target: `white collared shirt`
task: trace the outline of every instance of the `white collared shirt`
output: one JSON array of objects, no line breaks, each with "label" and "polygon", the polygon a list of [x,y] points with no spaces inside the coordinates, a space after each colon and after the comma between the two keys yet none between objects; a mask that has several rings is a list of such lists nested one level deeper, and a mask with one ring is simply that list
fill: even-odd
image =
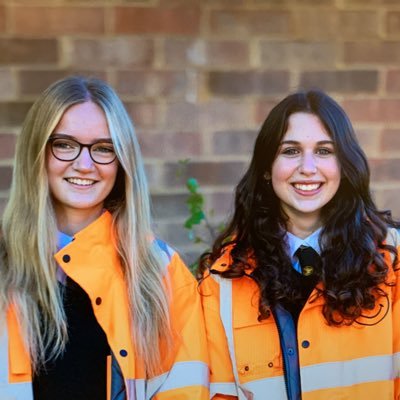
[{"label": "white collared shirt", "polygon": [[302,273],[301,267],[298,258],[295,253],[300,246],[312,247],[318,254],[321,254],[321,251],[319,243],[319,239],[322,228],[319,228],[310,235],[304,239],[298,237],[289,232],[286,233],[286,241],[288,250],[288,254],[292,262],[292,266],[297,272]]}]

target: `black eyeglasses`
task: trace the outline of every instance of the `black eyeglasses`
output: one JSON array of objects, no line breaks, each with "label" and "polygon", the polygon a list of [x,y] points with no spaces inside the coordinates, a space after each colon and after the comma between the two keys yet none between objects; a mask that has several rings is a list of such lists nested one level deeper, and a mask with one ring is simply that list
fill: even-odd
[{"label": "black eyeglasses", "polygon": [[110,164],[117,158],[112,141],[101,141],[90,144],[84,144],[70,138],[56,136],[58,137],[51,137],[47,140],[51,147],[51,152],[55,158],[61,161],[73,161],[78,158],[81,153],[83,147],[88,148],[91,159],[98,164]]}]

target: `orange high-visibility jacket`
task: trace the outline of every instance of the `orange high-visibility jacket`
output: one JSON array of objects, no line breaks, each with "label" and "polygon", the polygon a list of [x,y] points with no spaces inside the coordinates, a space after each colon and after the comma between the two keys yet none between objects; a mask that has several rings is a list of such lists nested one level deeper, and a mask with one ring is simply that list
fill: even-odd
[{"label": "orange high-visibility jacket", "polygon": [[[177,400],[209,400],[208,382],[209,374],[204,322],[196,281],[175,252],[168,248],[169,255],[165,253],[165,276],[171,291],[171,301],[170,312],[175,342],[171,357],[163,361],[160,374],[148,380],[144,374],[142,362],[135,354],[135,348],[131,333],[127,291],[118,256],[115,249],[111,232],[112,216],[106,211],[101,217],[84,229],[76,234],[74,240],[55,255],[57,262],[69,277],[79,284],[86,292],[90,298],[96,319],[106,334],[112,354],[108,363],[109,371],[108,385],[109,389],[108,398],[113,400],[112,387],[116,387],[116,379],[118,384],[125,383],[126,393],[124,399],[133,400]],[[7,313],[7,329],[2,329],[0,333],[0,399],[29,400],[33,399],[30,360],[21,337],[15,311],[12,306]],[[156,240],[153,245],[158,245]]]},{"label": "orange high-visibility jacket", "polygon": [[[388,279],[394,286],[381,285],[388,298],[380,298],[376,307],[350,326],[333,327],[328,325],[322,314],[323,298],[318,298],[315,302],[310,301],[315,291],[310,296],[299,317],[297,331],[297,349],[299,360],[302,400],[400,400],[400,272],[395,268],[390,270]],[[251,278],[224,279],[217,274],[207,274],[200,286],[205,317],[210,359],[210,390],[212,399],[269,400],[287,400],[284,375],[282,353],[277,326],[273,316],[258,323],[259,289]],[[211,268],[220,271],[226,270],[232,261],[227,250]],[[400,235],[391,228],[386,243],[395,244],[399,251]],[[388,251],[384,256],[390,266],[393,260]],[[294,354],[292,349],[286,349],[288,355]]]}]

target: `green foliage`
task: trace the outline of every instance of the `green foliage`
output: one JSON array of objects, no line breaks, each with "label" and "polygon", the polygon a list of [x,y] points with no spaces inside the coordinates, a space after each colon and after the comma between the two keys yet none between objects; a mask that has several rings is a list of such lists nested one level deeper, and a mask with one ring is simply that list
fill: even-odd
[{"label": "green foliage", "polygon": [[[188,191],[188,196],[186,200],[186,203],[189,215],[184,224],[184,228],[188,230],[188,236],[190,241],[202,247],[201,252],[209,250],[217,236],[224,229],[225,225],[221,222],[218,226],[214,227],[211,220],[214,215],[214,210],[205,210],[205,201],[204,196],[201,192],[200,186],[198,182],[194,177],[191,177],[186,180],[186,187]],[[179,168],[177,173],[177,177],[181,177],[185,175],[184,173],[190,160],[189,159],[179,160]],[[194,274],[199,263],[196,262],[188,266]]]},{"label": "green foliage", "polygon": [[186,186],[189,192],[189,195],[186,201],[190,215],[189,218],[185,220],[184,227],[187,229],[192,230],[195,225],[199,225],[202,221],[206,219],[204,211],[203,212],[204,200],[203,195],[198,192],[199,186],[197,180],[194,178],[189,178],[186,183]]}]

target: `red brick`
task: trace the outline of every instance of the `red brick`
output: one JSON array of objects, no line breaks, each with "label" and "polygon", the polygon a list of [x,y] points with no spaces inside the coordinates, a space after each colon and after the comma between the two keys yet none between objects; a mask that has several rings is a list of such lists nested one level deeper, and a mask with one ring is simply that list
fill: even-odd
[{"label": "red brick", "polygon": [[200,15],[198,8],[188,9],[189,8],[174,9],[144,8],[138,7],[115,7],[115,18],[114,31],[117,33],[131,33],[172,34],[190,34],[194,35],[199,33]]},{"label": "red brick", "polygon": [[368,157],[376,156],[379,151],[381,133],[379,129],[367,128],[355,128],[357,137],[362,148]]},{"label": "red brick", "polygon": [[334,67],[336,64],[336,59],[337,55],[336,46],[333,42],[300,42],[262,41],[260,45],[261,57],[261,65],[265,68],[267,67],[285,69],[308,68],[325,68]]},{"label": "red brick", "polygon": [[133,121],[133,124],[139,128],[147,128],[145,129],[156,128],[161,126],[162,118],[162,111],[159,105],[153,102],[139,101],[141,102],[125,102],[125,106],[127,110]]},{"label": "red brick", "polygon": [[399,221],[400,217],[400,200],[399,202],[400,185],[396,185],[397,187],[390,189],[385,189],[377,191],[377,197],[379,201],[377,201],[379,208],[383,210],[392,210],[392,216]]},{"label": "red brick", "polygon": [[185,102],[172,102],[167,104],[166,108],[165,117],[165,128],[168,130],[173,130],[187,132],[199,132],[199,116],[200,108],[194,104]]},{"label": "red brick", "polygon": [[400,157],[395,159],[376,159],[370,160],[371,174],[371,180],[375,182],[396,181],[400,182],[400,177],[399,173],[400,169]]},{"label": "red brick", "polygon": [[28,111],[32,104],[27,102],[0,102],[0,125],[8,127],[9,126],[20,126],[24,120]]},{"label": "red brick", "polygon": [[260,128],[263,122],[264,122],[272,108],[276,106],[282,99],[283,98],[277,98],[273,100],[271,99],[263,99],[257,102],[256,107],[256,113],[255,120],[257,124],[258,127]]},{"label": "red brick", "polygon": [[229,65],[230,67],[241,66],[248,66],[250,63],[250,54],[249,43],[241,41],[229,40],[222,40],[218,41],[211,41],[206,43],[206,62],[208,67],[217,66],[224,66]]},{"label": "red brick", "polygon": [[17,90],[17,85],[16,81],[15,76],[11,69],[0,69],[0,100],[13,100],[16,98]]},{"label": "red brick", "polygon": [[250,156],[253,150],[256,137],[258,132],[254,130],[230,130],[226,131],[219,131],[214,133],[213,138],[213,153],[221,155],[245,155]]},{"label": "red brick", "polygon": [[358,5],[362,6],[366,6],[387,5],[398,5],[398,0],[341,0],[343,6],[345,7],[349,6],[350,7],[358,6]]},{"label": "red brick", "polygon": [[60,79],[66,75],[63,71],[53,70],[31,70],[29,71],[19,71],[18,75],[20,83],[20,93],[24,95],[28,94],[35,95],[39,94],[52,83]]},{"label": "red brick", "polygon": [[386,79],[386,90],[390,93],[396,93],[400,92],[400,70],[390,70],[387,72]]},{"label": "red brick", "polygon": [[15,148],[16,140],[16,135],[12,134],[0,134],[0,159],[9,159],[14,157]]},{"label": "red brick", "polygon": [[362,42],[345,42],[343,45],[344,62],[349,63],[375,63],[379,64],[396,63],[400,61],[400,47],[398,42],[376,41],[364,41]]},{"label": "red brick", "polygon": [[400,33],[400,11],[389,11],[386,16],[386,32],[390,35],[399,35]]},{"label": "red brick", "polygon": [[308,71],[301,74],[300,82],[300,86],[304,88],[319,88],[329,92],[348,93],[354,92],[367,93],[373,93],[377,91],[378,85],[378,71],[352,70],[348,71],[344,70],[336,70],[332,71]]},{"label": "red brick", "polygon": [[376,12],[359,10],[355,11],[347,11],[337,12],[334,8],[320,9],[300,8],[294,11],[294,17],[296,29],[296,38],[313,40],[316,38],[320,39],[347,38],[370,38],[378,37],[378,16]]},{"label": "red brick", "polygon": [[10,188],[12,177],[12,167],[10,166],[0,166],[0,191],[8,190]]},{"label": "red brick", "polygon": [[155,190],[159,191],[164,181],[165,170],[163,165],[146,162],[147,161],[145,158],[145,166],[146,174],[149,184],[150,190]]},{"label": "red brick", "polygon": [[159,219],[163,219],[180,217],[187,218],[189,213],[187,208],[186,201],[188,197],[188,193],[178,193],[176,194],[154,194],[151,196],[154,216]]},{"label": "red brick", "polygon": [[165,8],[185,8],[198,7],[203,5],[205,1],[203,0],[159,0],[159,3],[160,7]]},{"label": "red brick", "polygon": [[22,70],[18,71],[17,75],[20,82],[20,94],[25,95],[38,95],[51,84],[58,80],[70,75],[90,76],[95,77],[102,79],[106,79],[105,73],[97,71],[96,72],[90,71],[58,70]]},{"label": "red brick", "polygon": [[113,37],[115,38],[89,39],[80,39],[72,40],[71,49],[67,56],[69,65],[73,67],[86,68],[124,67],[143,66],[148,66],[153,63],[154,55],[154,45],[153,41],[149,39],[129,37]]},{"label": "red brick", "polygon": [[333,9],[329,9],[321,11],[320,9],[298,8],[293,11],[293,22],[297,39],[305,39],[314,40],[318,37],[318,40],[335,38],[338,33],[338,13]]},{"label": "red brick", "polygon": [[386,129],[382,132],[381,141],[381,148],[384,152],[397,153],[400,155],[400,129]]},{"label": "red brick", "polygon": [[396,122],[400,121],[400,99],[352,99],[343,101],[343,106],[353,122],[357,121],[368,122],[389,122],[391,121]]},{"label": "red brick", "polygon": [[[214,7],[219,6],[217,7],[225,6],[223,7],[236,8],[241,7],[248,5],[250,0],[202,0],[202,4],[210,5]],[[166,1],[170,1],[168,0],[163,0]],[[277,0],[273,0],[271,1],[275,1]]]},{"label": "red brick", "polygon": [[[4,6],[0,6],[0,32],[4,33],[6,30],[6,10]],[[1,5],[3,3],[1,2],[0,2]]]},{"label": "red brick", "polygon": [[5,38],[0,38],[0,64],[33,64],[56,63],[58,60],[58,42],[54,39],[41,39]]},{"label": "red brick", "polygon": [[93,34],[102,34],[105,30],[105,22],[104,9],[97,7],[53,7],[45,6],[39,7],[17,6],[12,8],[11,19],[12,32],[22,36],[39,35],[82,34],[88,33]]},{"label": "red brick", "polygon": [[265,72],[247,71],[239,71],[215,72],[211,71],[209,74],[209,89],[212,94],[219,95],[237,96],[250,95],[254,94],[267,96],[276,94],[277,93],[284,93],[288,91],[289,75],[288,71],[269,71]]},{"label": "red brick", "polygon": [[[190,162],[188,165],[183,178],[184,182],[188,177],[195,177],[202,186],[217,185],[232,185],[238,182],[244,172],[245,166],[244,162],[229,161],[225,162]],[[178,182],[174,183],[174,177],[176,176],[178,165],[175,163],[166,163],[164,167],[165,169],[165,176],[164,187],[176,187],[181,184]]]},{"label": "red brick", "polygon": [[190,133],[180,133],[182,132],[168,133],[164,132],[160,134],[157,134],[139,131],[138,134],[143,155],[148,158],[151,157],[155,157],[183,159],[201,154],[202,146],[200,134]]},{"label": "red brick", "polygon": [[215,34],[223,34],[239,36],[246,35],[275,35],[287,37],[293,31],[290,13],[286,11],[262,10],[213,10],[210,15],[210,31]]},{"label": "red brick", "polygon": [[[327,7],[335,5],[335,0],[252,0],[253,4],[257,6],[286,6],[284,7],[291,6],[318,6]],[[210,0],[208,1],[214,1]]]},{"label": "red brick", "polygon": [[[364,39],[369,38],[377,38],[379,35],[379,14],[375,11],[364,11],[359,9],[355,11],[343,11],[338,14],[337,31],[336,33],[338,37],[345,38],[360,38]],[[324,17],[320,20],[324,21]]]},{"label": "red brick", "polygon": [[171,66],[178,67],[188,64],[197,65],[203,65],[206,63],[205,58],[205,47],[204,42],[200,40],[196,40],[185,38],[164,38],[163,45],[163,55],[167,66]]},{"label": "red brick", "polygon": [[197,40],[182,38],[167,38],[164,42],[164,57],[166,65],[171,66],[179,67],[186,64],[193,65],[197,65],[210,67],[215,66],[249,66],[250,60],[250,55],[249,44],[245,42],[237,40],[225,40],[211,41]]},{"label": "red brick", "polygon": [[232,129],[248,129],[254,127],[255,123],[255,110],[254,101],[246,101],[246,99],[235,100],[223,99],[214,99],[205,103],[200,106],[200,126],[202,130],[207,130],[211,131]]},{"label": "red brick", "polygon": [[188,83],[185,71],[117,71],[116,88],[119,93],[133,96],[152,97],[166,96],[171,97],[184,97]]},{"label": "red brick", "polygon": [[[208,196],[210,207],[214,212],[217,216],[221,215],[225,217],[224,220],[228,216],[233,209],[234,200],[234,196],[232,190],[225,192],[214,192],[209,195]],[[240,177],[237,181],[239,182]]]}]

